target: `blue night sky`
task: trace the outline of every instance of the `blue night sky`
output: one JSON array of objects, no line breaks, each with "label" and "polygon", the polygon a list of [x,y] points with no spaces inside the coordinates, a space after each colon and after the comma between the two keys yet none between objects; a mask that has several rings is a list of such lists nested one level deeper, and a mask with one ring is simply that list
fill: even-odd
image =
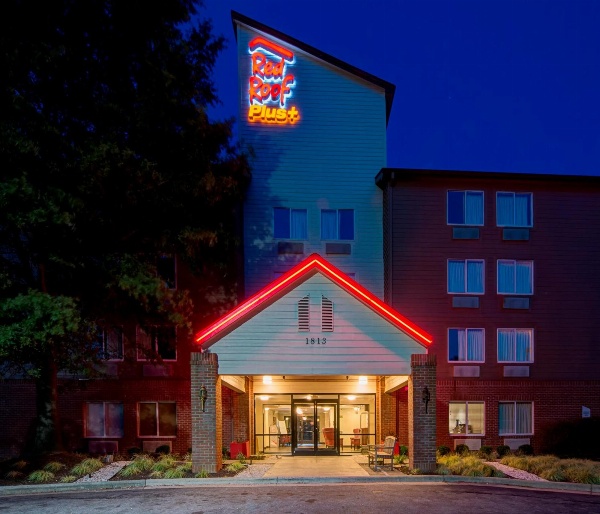
[{"label": "blue night sky", "polygon": [[222,105],[210,112],[213,117],[237,117],[237,82],[235,42],[231,20],[231,9],[287,34],[396,85],[396,92],[387,131],[388,166],[438,169],[563,174],[600,175],[600,0],[301,0],[291,1],[207,0],[200,14],[212,19],[215,33],[225,35],[229,46],[220,56],[215,69],[215,82]]}]

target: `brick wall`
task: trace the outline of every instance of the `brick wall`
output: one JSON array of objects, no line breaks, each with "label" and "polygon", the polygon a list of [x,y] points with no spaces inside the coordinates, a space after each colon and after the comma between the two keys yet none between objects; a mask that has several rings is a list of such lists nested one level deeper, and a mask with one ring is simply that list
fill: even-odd
[{"label": "brick wall", "polygon": [[[418,354],[411,356],[411,374],[409,378],[408,398],[409,448],[409,465],[411,469],[418,469],[425,472],[433,472],[436,468],[436,359],[434,355]],[[430,401],[426,404],[423,400],[423,391],[426,387],[429,391]]]},{"label": "brick wall", "polygon": [[383,440],[388,435],[398,436],[396,418],[397,420],[396,405],[396,393],[388,394],[385,393],[385,381],[383,378],[379,380],[378,389],[378,397],[380,400],[380,410],[378,410],[379,416],[378,415],[380,431],[378,440]]},{"label": "brick wall", "polygon": [[[192,353],[191,358],[191,417],[193,426],[192,435],[192,465],[194,473],[205,470],[213,474],[222,468],[222,448],[223,444],[222,425],[222,413],[221,380],[218,374],[218,358],[216,354],[204,353]],[[203,410],[201,398],[202,387],[206,387],[207,397]]]}]

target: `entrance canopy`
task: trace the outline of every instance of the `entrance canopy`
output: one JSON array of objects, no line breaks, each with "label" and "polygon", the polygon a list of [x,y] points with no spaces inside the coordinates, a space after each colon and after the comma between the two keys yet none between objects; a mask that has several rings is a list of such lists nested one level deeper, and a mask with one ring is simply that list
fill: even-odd
[{"label": "entrance canopy", "polygon": [[219,355],[219,374],[231,375],[410,375],[410,354],[425,353],[433,338],[429,334],[384,303],[359,284],[317,254],[313,254],[214,323],[197,334],[196,339],[204,351],[209,350]]}]

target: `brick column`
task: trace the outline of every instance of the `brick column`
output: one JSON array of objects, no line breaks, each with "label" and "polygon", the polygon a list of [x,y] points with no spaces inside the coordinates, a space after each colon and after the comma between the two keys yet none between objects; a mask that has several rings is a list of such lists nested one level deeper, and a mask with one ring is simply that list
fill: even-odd
[{"label": "brick column", "polygon": [[[411,355],[411,375],[408,382],[409,386],[408,392],[409,460],[409,468],[418,469],[424,472],[434,472],[436,467],[436,355],[420,354]],[[426,413],[426,404],[423,400],[423,393],[426,387],[429,391],[430,399],[428,403]]]},{"label": "brick column", "polygon": [[[205,470],[210,473],[217,473],[222,468],[222,417],[221,380],[218,374],[218,355],[209,353],[191,353],[191,400],[192,422],[192,468],[195,473]],[[206,387],[207,395],[204,413],[202,409],[202,405],[200,393],[202,386]]]}]

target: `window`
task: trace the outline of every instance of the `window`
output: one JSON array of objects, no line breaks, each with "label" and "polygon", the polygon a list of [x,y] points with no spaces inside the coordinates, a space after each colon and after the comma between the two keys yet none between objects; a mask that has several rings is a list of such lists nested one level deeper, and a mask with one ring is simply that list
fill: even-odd
[{"label": "window", "polygon": [[498,272],[498,294],[533,294],[533,261],[498,260],[497,264]]},{"label": "window", "polygon": [[162,279],[164,284],[167,289],[176,289],[177,285],[176,276],[176,258],[172,255],[161,255],[157,260],[157,273],[158,277]]},{"label": "window", "polygon": [[84,429],[85,437],[123,437],[124,433],[123,428],[123,403],[99,402],[90,402],[84,404]]},{"label": "window", "polygon": [[484,421],[484,402],[449,402],[449,434],[464,434],[483,435],[485,426]]},{"label": "window", "polygon": [[303,240],[307,239],[307,209],[274,208],[274,238]]},{"label": "window", "polygon": [[476,225],[481,226],[484,224],[483,217],[483,192],[479,191],[448,191],[447,196],[447,223],[451,225]]},{"label": "window", "polygon": [[118,360],[123,359],[123,331],[122,327],[114,326],[100,326],[98,329],[98,335],[97,344],[99,351],[99,358],[109,360]]},{"label": "window", "polygon": [[321,211],[321,240],[354,240],[354,209],[325,209]]},{"label": "window", "polygon": [[499,405],[499,435],[529,435],[533,434],[533,406],[532,402],[501,402]]},{"label": "window", "polygon": [[452,362],[484,362],[484,329],[475,329],[451,328],[448,332],[448,360]]},{"label": "window", "polygon": [[484,294],[484,260],[454,260],[452,259],[448,261],[448,293],[459,293]]},{"label": "window", "polygon": [[309,296],[307,296],[298,301],[298,331],[310,331],[310,315]]},{"label": "window", "polygon": [[140,402],[138,405],[138,432],[140,437],[172,437],[176,436],[177,421],[176,418],[176,404],[173,402]]},{"label": "window", "polygon": [[533,362],[533,329],[498,329],[498,362]]},{"label": "window", "polygon": [[322,296],[321,306],[322,324],[321,330],[324,332],[333,332],[334,328],[333,311],[333,302],[326,297]]},{"label": "window", "polygon": [[533,222],[532,199],[532,193],[498,192],[496,196],[497,226],[502,227],[532,227]]},{"label": "window", "polygon": [[176,360],[176,332],[175,327],[170,326],[152,325],[153,326],[138,327],[137,333],[138,355],[138,360],[143,360],[157,356],[164,360]]}]

